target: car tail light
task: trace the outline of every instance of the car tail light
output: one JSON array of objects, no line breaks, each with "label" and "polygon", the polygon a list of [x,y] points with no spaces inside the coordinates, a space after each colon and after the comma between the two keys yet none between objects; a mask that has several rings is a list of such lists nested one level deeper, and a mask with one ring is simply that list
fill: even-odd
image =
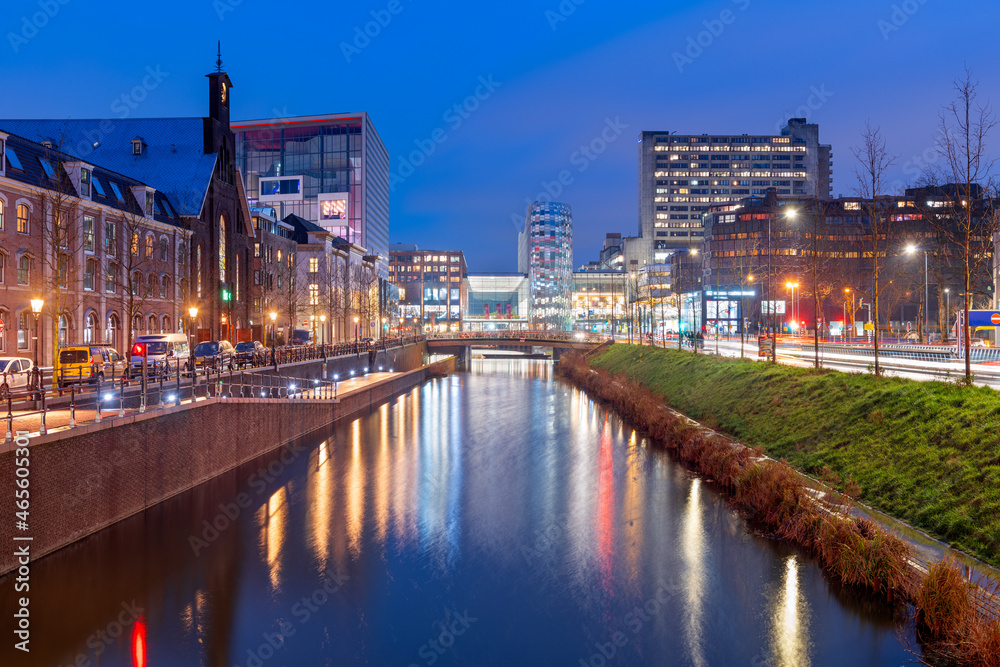
[{"label": "car tail light", "polygon": [[145,356],[146,352],[146,348],[145,344],[141,343],[134,343],[132,350],[132,356]]}]

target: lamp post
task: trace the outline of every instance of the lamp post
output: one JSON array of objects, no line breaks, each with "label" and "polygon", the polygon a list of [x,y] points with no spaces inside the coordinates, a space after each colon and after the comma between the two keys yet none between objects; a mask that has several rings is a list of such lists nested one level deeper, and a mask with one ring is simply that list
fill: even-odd
[{"label": "lamp post", "polygon": [[327,337],[326,332],[326,322],[327,318],[325,314],[320,315],[321,328],[323,343],[324,345]]},{"label": "lamp post", "polygon": [[359,317],[354,315],[353,320],[355,328],[355,333],[356,345],[359,341],[358,329],[359,321]]},{"label": "lamp post", "polygon": [[277,367],[275,346],[276,342],[276,327],[277,312],[273,311],[269,314],[272,326],[271,349],[271,364]]},{"label": "lamp post", "polygon": [[198,307],[193,306],[188,309],[189,318],[190,344],[188,355],[189,355],[189,364],[193,370],[193,364],[191,364],[190,360],[194,359],[195,335],[195,322],[198,312]]},{"label": "lamp post", "polygon": [[385,335],[385,327],[387,320],[386,316],[381,318],[382,330],[381,337],[384,341]]},{"label": "lamp post", "polygon": [[[945,287],[944,291],[946,296],[946,304],[945,323],[948,328],[948,332],[950,333],[950,289]],[[942,336],[942,343],[944,339],[944,336]]]},{"label": "lamp post", "polygon": [[40,392],[42,388],[41,381],[41,372],[39,366],[38,341],[39,335],[39,318],[44,303],[42,299],[37,298],[30,301],[31,309],[34,316],[34,370],[33,387]]},{"label": "lamp post", "polygon": [[[928,253],[924,249],[924,281],[925,285],[923,306],[924,314],[924,320],[922,330],[929,334],[929,304],[929,288],[928,265]],[[906,253],[912,255],[921,249],[917,246],[911,244],[905,248]],[[923,337],[921,334],[921,342],[923,342]]]}]

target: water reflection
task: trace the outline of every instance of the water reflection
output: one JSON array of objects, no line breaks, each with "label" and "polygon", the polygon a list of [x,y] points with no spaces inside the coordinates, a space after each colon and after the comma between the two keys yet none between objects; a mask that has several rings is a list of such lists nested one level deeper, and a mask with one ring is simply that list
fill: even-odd
[{"label": "water reflection", "polygon": [[808,603],[804,600],[799,589],[799,564],[796,555],[789,555],[784,570],[784,582],[779,594],[776,598],[771,617],[772,631],[771,643],[775,667],[806,667],[810,664],[809,653]]},{"label": "water reflection", "polygon": [[[246,479],[267,461],[255,463],[101,534],[82,549],[41,560],[33,583],[40,635],[62,638],[47,645],[38,664],[69,664],[86,646],[87,638],[114,620],[122,601],[135,599],[151,613],[100,658],[101,667],[121,667],[147,661],[154,665],[243,666],[263,640],[291,622],[294,632],[264,665],[428,664],[428,647],[441,633],[442,621],[466,612],[477,621],[443,653],[434,652],[436,665],[666,664],[750,664],[765,654],[773,665],[900,664],[907,659],[892,626],[842,606],[815,564],[768,541],[751,538],[704,481],[693,477],[589,396],[552,378],[550,363],[505,360],[475,363],[478,372],[434,380],[310,442],[302,454],[258,492]],[[252,496],[251,508],[211,544],[194,554],[188,537],[241,492]],[[319,591],[323,598],[305,622],[292,610]],[[348,575],[335,592],[325,590],[331,571]]]}]

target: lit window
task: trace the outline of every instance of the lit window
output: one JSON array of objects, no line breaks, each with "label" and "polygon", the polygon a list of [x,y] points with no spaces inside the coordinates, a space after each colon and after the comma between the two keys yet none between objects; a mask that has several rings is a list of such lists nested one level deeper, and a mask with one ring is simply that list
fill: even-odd
[{"label": "lit window", "polygon": [[89,197],[91,192],[90,188],[91,182],[91,174],[90,170],[85,168],[81,170],[81,196]]},{"label": "lit window", "polygon": [[95,248],[95,219],[91,216],[84,216],[83,219],[84,245],[84,250],[93,252]]},{"label": "lit window", "polygon": [[29,210],[26,204],[19,204],[16,209],[17,221],[17,232],[23,234],[29,234]]},{"label": "lit window", "polygon": [[154,249],[154,239],[152,235],[147,235],[145,241],[145,258],[152,258]]}]

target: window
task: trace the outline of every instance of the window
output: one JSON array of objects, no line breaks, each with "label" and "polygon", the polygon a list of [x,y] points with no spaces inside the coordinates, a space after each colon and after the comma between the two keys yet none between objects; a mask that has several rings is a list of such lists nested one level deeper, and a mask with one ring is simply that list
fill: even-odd
[{"label": "window", "polygon": [[166,333],[170,332],[170,319],[168,315],[163,315],[162,319],[161,328],[161,332]]},{"label": "window", "polygon": [[158,327],[158,321],[156,315],[150,315],[148,318],[148,326],[147,330],[149,333],[153,333],[157,331]]},{"label": "window", "polygon": [[105,291],[108,293],[116,293],[116,276],[117,266],[113,263],[109,263],[108,266],[106,276]]},{"label": "window", "polygon": [[26,255],[22,255],[19,260],[18,265],[18,270],[17,281],[19,285],[27,285],[30,283],[31,273],[31,258]]},{"label": "window", "polygon": [[69,255],[60,253],[58,261],[58,284],[63,287],[68,286],[70,266]]},{"label": "window", "polygon": [[224,215],[220,216],[219,227],[219,280],[222,284],[226,282],[226,268],[227,263],[226,250],[226,230],[227,222]]},{"label": "window", "polygon": [[52,165],[49,161],[45,159],[39,158],[39,161],[48,179],[53,180],[55,179],[55,173]]},{"label": "window", "polygon": [[137,231],[133,231],[131,235],[130,248],[130,253],[134,256],[139,256],[139,234]]},{"label": "window", "polygon": [[91,174],[90,170],[85,168],[81,170],[81,196],[90,197],[91,191]]},{"label": "window", "polygon": [[93,291],[94,289],[95,279],[98,268],[96,260],[92,259],[87,259],[85,264],[84,283],[84,289],[88,291]]},{"label": "window", "polygon": [[0,231],[3,231],[4,225],[4,217],[5,203],[0,199]]},{"label": "window", "polygon": [[153,217],[154,213],[154,196],[152,192],[146,191],[145,196],[145,213],[147,217]]},{"label": "window", "polygon": [[143,280],[141,273],[138,270],[132,273],[131,279],[130,290],[132,295],[139,296],[141,295],[141,291]]},{"label": "window", "polygon": [[120,324],[118,316],[114,313],[109,313],[107,317],[106,340],[109,344],[117,348],[119,347],[119,340]]},{"label": "window", "polygon": [[153,257],[154,245],[155,241],[153,235],[147,235],[145,241],[145,258],[149,259]]},{"label": "window", "polygon": [[[0,352],[4,352],[6,349],[6,339],[7,335],[6,331],[10,328],[5,328],[4,332],[0,332]],[[10,322],[9,313],[5,310],[0,310],[0,321],[2,321],[6,324]]]},{"label": "window", "polygon": [[261,255],[260,250],[260,243],[255,243],[254,246],[254,257],[258,259]]},{"label": "window", "polygon": [[60,346],[66,346],[69,337],[68,333],[70,325],[68,316],[64,313],[59,316],[58,321],[58,341]]},{"label": "window", "polygon": [[151,273],[147,276],[145,296],[148,298],[152,297],[156,294],[157,290],[157,281],[154,275]]},{"label": "window", "polygon": [[93,216],[83,216],[84,246],[85,251],[93,252],[95,248],[95,220]]},{"label": "window", "polygon": [[106,197],[104,189],[99,179],[94,175],[92,180],[93,186],[95,192],[102,197]]},{"label": "window", "polygon": [[309,305],[315,306],[319,304],[319,288],[318,284],[311,284],[308,286],[309,296]]},{"label": "window", "polygon": [[109,182],[112,190],[115,196],[119,200],[123,200],[122,194],[116,182]]},{"label": "window", "polygon": [[95,342],[95,337],[97,326],[97,319],[95,314],[92,312],[87,315],[84,330],[84,344],[91,344]]},{"label": "window", "polygon": [[5,284],[5,271],[7,259],[7,255],[4,251],[0,250],[0,284]]},{"label": "window", "polygon": [[[160,299],[166,299],[167,297],[169,286],[170,281],[169,276],[164,275],[162,278],[160,284]],[[165,327],[164,330],[169,330],[169,327]]]},{"label": "window", "polygon": [[133,155],[142,155],[143,143],[141,139],[132,140]]},{"label": "window", "polygon": [[280,249],[279,248],[276,255],[277,261],[279,264],[282,260],[282,253]]},{"label": "window", "polygon": [[116,226],[114,222],[107,221],[105,224],[105,252],[110,256],[116,256]]},{"label": "window", "polygon": [[196,248],[195,266],[196,276],[196,294],[199,299],[202,297],[202,251],[200,243]]},{"label": "window", "polygon": [[27,205],[23,204],[19,204],[16,209],[17,223],[17,232],[23,234],[29,234],[29,210]]},{"label": "window", "polygon": [[233,297],[238,303],[240,300],[240,269],[239,254],[237,253],[234,257],[234,262],[233,283],[234,287],[233,292]]},{"label": "window", "polygon": [[17,339],[17,348],[20,350],[28,350],[28,328],[26,311],[22,311],[18,316]]},{"label": "window", "polygon": [[7,146],[4,152],[7,162],[7,166],[15,169],[23,171],[23,168],[19,160],[17,155],[11,146]]},{"label": "window", "polygon": [[161,261],[167,261],[168,257],[168,242],[166,238],[161,238],[159,243],[160,251],[159,255]]},{"label": "window", "polygon": [[319,269],[319,258],[309,258],[309,273],[317,273]]}]

